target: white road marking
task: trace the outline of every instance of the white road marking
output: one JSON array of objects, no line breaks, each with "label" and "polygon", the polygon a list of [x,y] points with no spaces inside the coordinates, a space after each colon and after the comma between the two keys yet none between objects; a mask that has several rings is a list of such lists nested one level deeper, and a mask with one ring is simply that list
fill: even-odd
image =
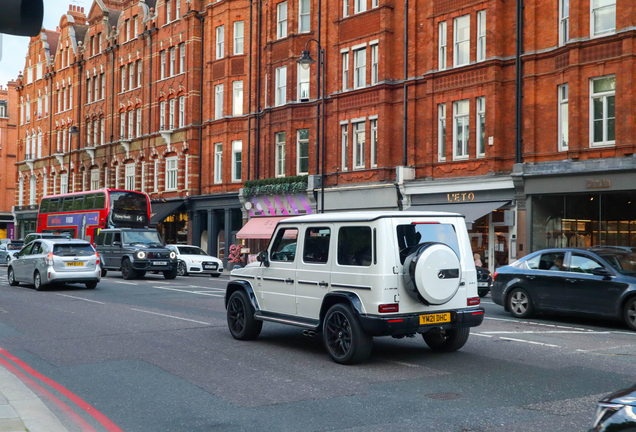
[{"label": "white road marking", "polygon": [[572,330],[576,330],[590,332],[595,332],[591,329],[580,328],[567,326],[562,326],[554,324],[549,324],[534,322],[517,320],[513,319],[507,319],[488,317],[483,318],[487,320],[492,320],[509,322],[513,322],[521,324],[525,324],[541,326],[557,328],[563,328]]},{"label": "white road marking", "polygon": [[609,331],[582,331],[560,330],[556,330],[552,331],[487,331],[481,333],[488,334],[609,334]]},{"label": "white road marking", "polygon": [[178,317],[170,315],[153,312],[149,311],[132,308],[131,309],[131,310],[150,314],[166,317],[192,322],[207,325],[212,325],[209,323],[195,320]]},{"label": "white road marking", "polygon": [[495,305],[495,304],[494,302],[482,301],[484,300],[480,301],[480,303],[489,304]]},{"label": "white road marking", "polygon": [[471,333],[471,335],[480,336],[485,337],[492,338],[493,336],[485,334],[479,333]]},{"label": "white road marking", "polygon": [[155,281],[153,281],[154,283],[161,284],[171,284],[172,282]]},{"label": "white road marking", "polygon": [[174,291],[186,293],[196,294],[212,296],[219,297],[224,297],[224,295],[217,294],[213,294],[208,292],[196,291],[192,291],[181,289],[172,288],[164,287],[153,286],[152,288],[159,289]]},{"label": "white road marking", "polygon": [[135,285],[139,285],[138,283],[130,282],[121,281],[117,280],[110,280],[110,282],[118,283],[120,284]]},{"label": "white road marking", "polygon": [[102,305],[106,303],[102,302],[101,302],[84,298],[68,295],[57,293],[56,294],[56,295],[71,298],[81,300],[94,303],[102,304]]},{"label": "white road marking", "polygon": [[212,296],[224,298],[226,296],[223,294],[213,294],[208,292],[198,291],[189,291],[194,294],[198,294]]},{"label": "white road marking", "polygon": [[507,340],[525,343],[551,347],[555,347],[560,348],[560,346],[556,345],[543,343],[539,342],[529,341],[521,339],[510,338],[504,337],[498,337],[503,340]]},{"label": "white road marking", "polygon": [[632,332],[618,331],[613,331],[610,333],[621,334],[625,334],[633,336],[636,336],[636,332]]}]

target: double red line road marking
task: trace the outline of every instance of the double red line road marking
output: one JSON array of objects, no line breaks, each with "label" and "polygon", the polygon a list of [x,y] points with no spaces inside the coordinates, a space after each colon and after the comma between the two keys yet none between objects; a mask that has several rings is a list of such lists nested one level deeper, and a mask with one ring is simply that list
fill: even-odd
[{"label": "double red line road marking", "polygon": [[84,432],[97,432],[94,428],[68,405],[41,385],[40,382],[54,389],[71,401],[102,425],[109,432],[123,432],[117,425],[92,406],[63,386],[36,371],[27,364],[11,354],[4,349],[0,348],[0,364],[12,373],[33,390],[52,403],[66,415]]}]

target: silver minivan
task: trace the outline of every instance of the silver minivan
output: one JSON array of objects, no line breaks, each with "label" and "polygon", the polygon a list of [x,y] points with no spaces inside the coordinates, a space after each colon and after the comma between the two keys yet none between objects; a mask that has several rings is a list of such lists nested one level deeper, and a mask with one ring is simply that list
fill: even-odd
[{"label": "silver minivan", "polygon": [[84,240],[70,239],[39,239],[28,243],[8,264],[8,279],[10,285],[15,286],[22,282],[34,285],[36,290],[42,290],[45,285],[55,283],[84,283],[88,289],[94,289],[97,285],[101,278],[100,258],[90,242]]}]

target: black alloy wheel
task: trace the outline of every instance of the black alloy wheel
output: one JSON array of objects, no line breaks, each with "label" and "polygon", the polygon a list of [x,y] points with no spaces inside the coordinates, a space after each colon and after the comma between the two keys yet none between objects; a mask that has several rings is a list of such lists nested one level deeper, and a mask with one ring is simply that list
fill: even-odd
[{"label": "black alloy wheel", "polygon": [[172,270],[166,271],[163,272],[164,278],[168,280],[172,280],[176,278],[178,273],[178,270],[176,269]]},{"label": "black alloy wheel", "polygon": [[464,346],[468,339],[470,332],[470,327],[462,327],[464,328],[448,329],[438,328],[429,330],[428,332],[422,334],[424,341],[433,351],[442,352],[453,352],[458,350]]},{"label": "black alloy wheel", "polygon": [[91,289],[91,290],[96,288],[98,284],[98,282],[94,281],[92,282],[87,282],[85,285],[87,289]]},{"label": "black alloy wheel", "polygon": [[34,286],[36,290],[36,291],[40,291],[44,289],[42,285],[41,278],[39,271],[35,271],[34,276]]},{"label": "black alloy wheel", "polygon": [[517,318],[525,318],[529,317],[534,313],[534,309],[532,300],[528,292],[521,288],[514,288],[511,292],[508,297],[508,307],[512,315]]},{"label": "black alloy wheel", "polygon": [[632,330],[636,330],[636,297],[631,297],[633,298],[628,299],[625,305],[624,310],[624,320],[627,326]]},{"label": "black alloy wheel", "polygon": [[15,280],[14,270],[11,266],[8,271],[8,279],[10,286],[18,286],[19,284],[19,282]]},{"label": "black alloy wheel", "polygon": [[138,279],[142,279],[145,276],[146,272],[147,271],[141,271],[137,270],[137,277]]},{"label": "black alloy wheel", "polygon": [[260,334],[263,322],[254,318],[254,309],[249,300],[247,295],[244,291],[240,290],[234,292],[230,297],[227,308],[227,319],[228,327],[232,336],[238,340],[253,340]]},{"label": "black alloy wheel", "polygon": [[348,365],[358,363],[367,359],[371,351],[373,338],[363,330],[359,322],[353,314],[349,306],[342,304],[335,304],[330,308],[325,317],[323,325],[323,337],[325,345],[331,357],[336,363]]},{"label": "black alloy wheel", "polygon": [[136,278],[137,276],[136,271],[132,268],[132,264],[129,259],[125,259],[122,264],[121,272],[122,274],[123,279],[128,280],[132,280]]},{"label": "black alloy wheel", "polygon": [[177,267],[177,272],[178,276],[187,276],[188,274],[187,270],[187,266],[184,261],[179,260]]}]

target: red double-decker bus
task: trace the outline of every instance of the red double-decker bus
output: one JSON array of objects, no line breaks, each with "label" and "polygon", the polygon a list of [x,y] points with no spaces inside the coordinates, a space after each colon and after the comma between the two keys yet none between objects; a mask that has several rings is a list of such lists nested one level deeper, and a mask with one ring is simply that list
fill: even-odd
[{"label": "red double-decker bus", "polygon": [[43,197],[40,205],[37,226],[37,232],[61,232],[69,233],[72,237],[85,239],[92,242],[99,229],[120,227],[135,228],[147,227],[150,222],[150,202],[147,194],[133,191],[113,189],[101,189],[92,191],[55,195]]}]

